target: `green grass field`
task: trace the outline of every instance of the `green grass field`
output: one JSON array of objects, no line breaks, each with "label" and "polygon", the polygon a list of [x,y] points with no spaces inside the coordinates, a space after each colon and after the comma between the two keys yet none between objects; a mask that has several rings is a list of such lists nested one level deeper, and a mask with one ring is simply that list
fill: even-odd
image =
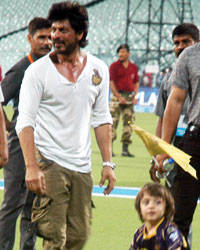
[{"label": "green grass field", "polygon": [[[114,198],[107,196],[109,197],[92,197],[96,207],[93,211],[92,228],[92,234],[84,249],[87,250],[128,250],[134,232],[141,224],[138,218],[138,216],[134,208],[134,199]],[[151,158],[140,138],[137,135],[133,134],[133,143],[130,147],[130,151],[135,154],[135,158],[127,158],[121,156],[121,148],[122,146],[120,142],[121,128],[121,123],[118,129],[118,137],[114,145],[114,151],[117,155],[112,159],[117,165],[116,171],[117,181],[116,186],[133,187],[140,187],[151,180],[148,173],[150,164],[149,163]],[[98,185],[100,179],[100,175],[102,167],[102,160],[95,140],[93,130],[92,132],[92,160],[94,184]],[[156,116],[153,114],[136,113],[136,120],[135,124],[154,134],[156,121]],[[193,250],[200,250],[200,244],[198,237],[200,218],[200,206],[198,205],[194,216],[193,225]],[[17,230],[15,250],[19,250],[19,230],[17,225]],[[37,239],[37,250],[42,250],[42,239]],[[0,191],[0,202],[3,196],[3,191]],[[0,178],[3,178],[2,169],[0,172]]]}]

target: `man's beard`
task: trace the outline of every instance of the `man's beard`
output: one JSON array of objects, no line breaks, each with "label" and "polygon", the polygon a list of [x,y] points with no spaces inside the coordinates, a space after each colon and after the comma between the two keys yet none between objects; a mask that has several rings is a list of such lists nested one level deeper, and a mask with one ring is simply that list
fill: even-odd
[{"label": "man's beard", "polygon": [[126,62],[128,59],[127,57],[119,57],[119,61],[122,63]]},{"label": "man's beard", "polygon": [[75,37],[75,41],[72,43],[67,45],[59,40],[55,40],[54,42],[54,46],[56,42],[62,42],[60,43],[64,44],[65,50],[60,50],[54,47],[56,51],[57,54],[60,54],[68,56],[72,54],[75,50],[78,44],[78,41]]},{"label": "man's beard", "polygon": [[184,49],[182,49],[177,53],[177,57],[179,57],[181,53],[182,53]]}]

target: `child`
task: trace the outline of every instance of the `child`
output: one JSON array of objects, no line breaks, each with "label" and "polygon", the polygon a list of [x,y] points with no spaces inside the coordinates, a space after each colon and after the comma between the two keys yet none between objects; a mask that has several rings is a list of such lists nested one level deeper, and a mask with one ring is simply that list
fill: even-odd
[{"label": "child", "polygon": [[155,183],[148,183],[140,190],[136,198],[135,203],[135,207],[138,213],[141,220],[144,224],[135,232],[132,243],[129,250],[182,250],[187,248],[187,244],[184,238],[181,233],[175,225],[171,222],[175,211],[173,198],[169,191],[163,186],[159,184]]}]

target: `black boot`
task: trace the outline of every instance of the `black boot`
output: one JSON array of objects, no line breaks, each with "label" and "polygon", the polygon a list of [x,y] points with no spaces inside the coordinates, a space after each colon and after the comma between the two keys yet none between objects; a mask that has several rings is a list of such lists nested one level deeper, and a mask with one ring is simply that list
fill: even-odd
[{"label": "black boot", "polygon": [[123,144],[122,156],[132,157],[136,157],[134,155],[129,152],[128,148],[128,144]]}]

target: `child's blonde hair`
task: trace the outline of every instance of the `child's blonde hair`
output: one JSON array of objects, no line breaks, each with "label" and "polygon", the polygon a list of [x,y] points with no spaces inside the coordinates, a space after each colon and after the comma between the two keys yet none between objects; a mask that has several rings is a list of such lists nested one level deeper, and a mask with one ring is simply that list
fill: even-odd
[{"label": "child's blonde hair", "polygon": [[164,215],[165,219],[172,222],[175,211],[175,209],[174,200],[169,190],[163,186],[157,183],[147,183],[141,189],[137,195],[135,201],[135,207],[142,222],[144,222],[144,220],[141,213],[141,208],[140,206],[141,200],[143,197],[145,193],[146,193],[154,197],[159,197],[163,199],[166,203],[166,207]]}]

